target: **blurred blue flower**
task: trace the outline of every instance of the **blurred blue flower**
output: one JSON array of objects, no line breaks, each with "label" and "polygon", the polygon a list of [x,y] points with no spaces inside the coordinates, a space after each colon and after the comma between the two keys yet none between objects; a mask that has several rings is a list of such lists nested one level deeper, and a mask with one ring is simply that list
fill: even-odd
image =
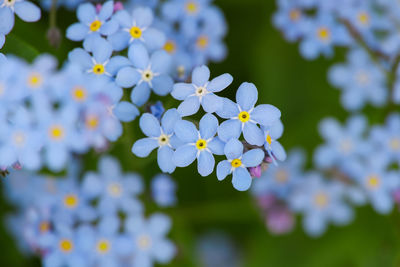
[{"label": "blurred blue flower", "polygon": [[153,115],[149,113],[143,114],[140,119],[140,128],[147,137],[136,141],[132,148],[132,153],[140,157],[146,157],[158,146],[157,158],[158,164],[161,170],[164,172],[172,173],[175,169],[175,165],[172,158],[174,152],[173,149],[179,144],[179,140],[176,140],[177,133],[174,136],[174,129],[175,125],[181,118],[176,109],[171,109],[166,111],[161,120],[161,128],[160,125],[160,121]]},{"label": "blurred blue flower", "polygon": [[173,179],[168,175],[162,174],[158,174],[152,179],[151,184],[151,194],[153,199],[157,204],[158,205],[162,207],[168,207],[173,206],[175,205],[177,201],[176,196],[176,185]]},{"label": "blurred blue flower", "polygon": [[231,84],[234,78],[229,74],[223,74],[215,78],[211,81],[209,81],[210,75],[210,71],[208,67],[203,65],[203,66],[195,68],[192,75],[192,83],[178,83],[174,85],[171,95],[176,99],[183,101],[177,109],[181,116],[189,116],[195,114],[199,110],[200,104],[206,113],[213,113],[222,108],[223,102],[222,98],[213,94],[223,90]]},{"label": "blurred blue flower", "polygon": [[189,165],[197,158],[197,168],[200,175],[207,176],[213,172],[215,162],[213,154],[219,155],[223,154],[224,143],[219,138],[215,136],[218,126],[218,120],[213,114],[205,114],[199,122],[199,132],[193,123],[183,120],[177,121],[174,128],[175,135],[179,138],[183,145],[179,146],[173,154],[172,160],[175,165],[179,167],[185,167]]},{"label": "blurred blue flower", "polygon": [[248,83],[243,83],[236,92],[236,98],[237,104],[228,99],[224,98],[222,109],[216,112],[221,117],[229,120],[222,122],[218,129],[218,135],[220,139],[226,142],[233,138],[238,139],[243,131],[244,138],[249,144],[253,145],[262,146],[266,142],[263,131],[256,125],[258,124],[265,126],[270,126],[276,122],[281,116],[281,112],[274,106],[266,104],[259,105],[255,107],[258,97],[258,91],[254,84]]},{"label": "blurred blue flower", "polygon": [[265,157],[265,153],[260,149],[252,149],[243,154],[244,150],[243,144],[239,140],[235,139],[230,139],[225,145],[224,149],[224,153],[228,159],[218,163],[217,168],[217,176],[220,181],[224,179],[229,174],[233,173],[232,183],[234,188],[240,191],[245,191],[249,189],[251,185],[252,181],[252,177],[247,169],[249,167],[254,167],[260,165]]}]

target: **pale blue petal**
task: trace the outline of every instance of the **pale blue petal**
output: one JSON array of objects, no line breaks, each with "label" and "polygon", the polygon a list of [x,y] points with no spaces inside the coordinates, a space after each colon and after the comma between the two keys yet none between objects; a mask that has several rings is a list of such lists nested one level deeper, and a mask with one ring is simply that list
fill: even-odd
[{"label": "pale blue petal", "polygon": [[81,48],[76,48],[70,52],[68,56],[69,60],[73,63],[80,65],[84,70],[91,69],[92,65],[92,60],[90,56],[86,51]]},{"label": "pale blue petal", "polygon": [[241,157],[243,153],[243,149],[244,149],[242,142],[235,138],[231,138],[226,144],[224,148],[224,153],[228,159],[237,159]]},{"label": "pale blue petal", "polygon": [[89,31],[89,30],[88,26],[84,25],[81,23],[76,23],[74,24],[73,24],[69,27],[68,28],[66,33],[66,37],[71,40],[76,41],[81,41],[85,38]]},{"label": "pale blue petal", "polygon": [[233,81],[233,77],[229,74],[226,73],[219,76],[210,81],[210,82],[207,86],[207,90],[211,92],[219,92],[223,90],[229,86],[232,82]]},{"label": "pale blue petal", "polygon": [[195,143],[198,138],[198,132],[194,124],[188,121],[184,120],[180,120],[176,122],[174,127],[174,131],[177,137],[182,141],[186,143]]},{"label": "pale blue petal", "polygon": [[118,119],[124,122],[128,122],[132,121],[140,114],[138,109],[132,104],[126,101],[121,101],[113,110],[113,112]]},{"label": "pale blue petal", "polygon": [[147,69],[147,68],[149,64],[149,55],[147,50],[146,47],[139,43],[134,43],[136,44],[131,45],[128,50],[128,57],[132,62],[135,67],[138,68],[142,70]]},{"label": "pale blue petal", "polygon": [[248,111],[253,108],[258,98],[258,93],[257,89],[254,84],[250,83],[242,83],[238,89],[236,93],[236,101],[243,111]]},{"label": "pale blue petal", "polygon": [[172,160],[174,152],[171,147],[167,146],[163,146],[158,149],[157,160],[159,166],[162,171],[165,172],[169,173],[173,173],[175,169],[175,166]]},{"label": "pale blue petal", "polygon": [[39,20],[41,16],[41,11],[39,7],[38,7],[34,4],[28,1],[24,1],[22,2],[16,2],[14,6],[15,12],[19,17],[21,19],[26,22],[34,22]]},{"label": "pale blue petal", "polygon": [[136,104],[137,106],[141,106],[145,104],[148,100],[150,96],[151,91],[147,83],[141,83],[141,84],[134,87],[131,93],[131,99],[132,103]]},{"label": "pale blue petal", "polygon": [[[116,20],[110,20],[101,26],[100,30],[101,34],[107,36],[113,34],[117,31],[119,26]],[[112,44],[111,44],[112,46],[114,45]]]},{"label": "pale blue petal", "polygon": [[252,179],[249,173],[246,168],[244,168],[238,167],[240,168],[236,168],[233,172],[233,176],[232,181],[233,187],[239,191],[245,191],[249,189],[251,185],[252,181]]},{"label": "pale blue petal", "polygon": [[112,52],[113,52],[111,44],[109,42],[102,38],[100,38],[95,42],[97,42],[95,46],[93,48],[93,56],[97,63],[103,63],[108,60],[111,56]]},{"label": "pale blue petal", "polygon": [[208,142],[207,146],[211,151],[214,154],[219,155],[223,155],[224,153],[225,142],[224,142],[217,137],[215,137],[209,142]]},{"label": "pale blue petal", "polygon": [[131,63],[128,58],[127,58],[123,56],[113,56],[109,61],[106,67],[107,72],[111,74],[112,76],[116,75],[119,70],[123,68],[131,65]]},{"label": "pale blue petal", "polygon": [[222,141],[227,142],[232,138],[238,139],[240,137],[241,133],[241,122],[238,120],[228,120],[221,123],[221,124],[218,128],[218,136]]},{"label": "pale blue petal", "polygon": [[280,110],[273,106],[268,104],[262,104],[254,108],[250,115],[251,119],[262,125],[266,126],[270,126],[277,122],[281,116],[281,114]]},{"label": "pale blue petal", "polygon": [[147,7],[141,7],[133,10],[132,14],[132,18],[136,21],[136,25],[140,28],[146,28],[150,26],[153,20],[153,13],[151,9]]},{"label": "pale blue petal", "polygon": [[191,96],[187,98],[179,105],[179,106],[177,110],[182,117],[189,116],[195,114],[199,110],[200,106],[200,102],[198,97],[196,96]]},{"label": "pale blue petal", "polygon": [[165,264],[169,263],[173,258],[176,253],[176,249],[174,245],[171,241],[167,240],[159,240],[154,246],[154,257],[156,261],[160,263]]},{"label": "pale blue petal", "polygon": [[226,160],[219,162],[217,166],[217,177],[219,181],[223,180],[227,177],[226,176],[230,174],[232,169],[232,166],[230,162]]},{"label": "pale blue petal", "polygon": [[114,50],[116,51],[120,51],[128,47],[130,39],[131,38],[129,33],[124,31],[117,31],[116,33],[109,35],[107,39],[111,44]]},{"label": "pale blue petal", "polygon": [[164,45],[166,41],[166,37],[164,33],[156,29],[152,28],[148,28],[147,30],[143,32],[142,36],[148,48],[152,51],[157,49],[161,49]]},{"label": "pale blue petal", "polygon": [[218,116],[222,117],[220,118],[229,119],[235,117],[237,117],[239,113],[239,110],[237,104],[227,98],[222,98],[223,104],[221,109],[216,112]]},{"label": "pale blue petal", "polygon": [[141,77],[140,73],[135,69],[131,67],[124,67],[118,71],[116,78],[116,83],[120,86],[126,88],[127,88],[131,87],[135,85],[140,81]]},{"label": "pale blue petal", "polygon": [[158,94],[156,95],[164,96],[170,93],[173,87],[174,82],[170,76],[166,74],[162,74],[153,78],[152,83],[154,93]]},{"label": "pale blue petal", "polygon": [[173,155],[173,162],[176,166],[181,167],[185,167],[191,164],[196,159],[197,149],[192,145],[185,145],[178,148],[177,148]]},{"label": "pale blue petal", "polygon": [[285,150],[281,144],[278,142],[276,141],[271,144],[271,146],[273,155],[278,159],[278,160],[283,161],[286,159],[286,154]]},{"label": "pale blue petal", "polygon": [[151,60],[150,58],[151,66],[152,70],[156,73],[167,73],[170,71],[172,60],[171,56],[165,51],[163,50],[158,50],[151,55]]},{"label": "pale blue petal", "polygon": [[199,87],[204,86],[209,81],[210,75],[210,71],[208,67],[204,65],[200,67],[196,67],[193,71],[192,78],[192,83]]},{"label": "pale blue petal", "polygon": [[10,32],[14,25],[14,14],[11,10],[10,8],[0,8],[0,34],[2,34],[6,35]]},{"label": "pale blue petal", "polygon": [[222,109],[223,105],[223,100],[221,97],[217,96],[213,93],[208,93],[210,94],[206,94],[202,99],[201,104],[205,112],[209,113],[213,113],[217,111]]},{"label": "pale blue petal", "polygon": [[77,16],[79,20],[80,21],[86,23],[90,23],[94,21],[96,16],[96,11],[94,6],[90,3],[86,3],[79,5],[79,6],[77,10]]},{"label": "pale blue petal", "polygon": [[171,94],[175,99],[180,100],[184,100],[190,95],[194,94],[195,90],[195,87],[191,84],[183,83],[178,83],[174,85]]},{"label": "pale blue petal", "polygon": [[176,109],[170,109],[168,110],[167,110],[161,119],[161,123],[164,133],[168,134],[172,134],[174,130],[175,123],[182,118],[180,116]]},{"label": "pale blue petal", "polygon": [[252,145],[261,146],[263,145],[265,141],[264,138],[264,134],[262,130],[255,124],[250,122],[246,122],[244,126],[243,133],[244,138],[248,143]]},{"label": "pale blue petal", "polygon": [[214,115],[207,113],[202,118],[199,123],[199,129],[201,138],[207,140],[215,136],[218,126],[218,121],[216,117]]},{"label": "pale blue petal", "polygon": [[198,160],[198,164],[197,166],[199,174],[204,177],[209,175],[213,172],[214,168],[215,162],[213,155],[209,152],[205,151],[201,151]]},{"label": "pale blue petal", "polygon": [[143,157],[141,158],[147,157],[157,146],[158,148],[158,141],[154,139],[150,138],[142,138],[144,139],[139,139],[139,140],[135,142],[132,148],[132,153],[139,157]]},{"label": "pale blue petal", "polygon": [[111,17],[114,11],[114,2],[112,1],[108,1],[103,4],[99,14],[98,13],[98,18],[101,20],[105,20]]},{"label": "pale blue petal", "polygon": [[161,135],[160,124],[157,118],[153,115],[149,113],[145,113],[141,116],[139,124],[142,131],[146,136],[151,137],[158,137]]},{"label": "pale blue petal", "polygon": [[255,167],[261,164],[264,158],[265,158],[265,154],[263,150],[259,149],[253,149],[243,154],[242,161],[243,164],[247,167]]}]

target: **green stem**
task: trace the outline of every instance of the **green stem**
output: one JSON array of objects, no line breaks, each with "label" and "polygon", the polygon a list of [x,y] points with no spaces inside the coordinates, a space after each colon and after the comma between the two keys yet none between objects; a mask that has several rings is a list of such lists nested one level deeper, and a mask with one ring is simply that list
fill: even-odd
[{"label": "green stem", "polygon": [[51,7],[50,11],[49,18],[50,29],[56,27],[57,10],[57,0],[52,0]]}]

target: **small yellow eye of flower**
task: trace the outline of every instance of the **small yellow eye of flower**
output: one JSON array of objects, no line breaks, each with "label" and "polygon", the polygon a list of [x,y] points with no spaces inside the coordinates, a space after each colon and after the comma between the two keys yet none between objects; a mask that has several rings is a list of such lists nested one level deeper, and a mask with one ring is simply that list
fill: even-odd
[{"label": "small yellow eye of flower", "polygon": [[173,54],[176,50],[176,45],[174,41],[170,40],[168,40],[165,44],[163,48],[164,48],[165,51],[171,54]]},{"label": "small yellow eye of flower", "polygon": [[26,138],[24,134],[25,133],[20,132],[16,132],[18,133],[15,133],[13,137],[14,143],[18,146],[23,146],[25,143]]},{"label": "small yellow eye of flower", "polygon": [[206,94],[207,93],[207,89],[203,87],[199,87],[195,90],[197,91],[195,92],[197,96],[202,96]]},{"label": "small yellow eye of flower", "polygon": [[233,168],[237,168],[241,166],[242,164],[241,160],[239,159],[234,159],[233,161],[232,159],[231,165]]},{"label": "small yellow eye of flower", "polygon": [[340,150],[344,153],[348,153],[352,151],[353,149],[353,144],[351,140],[346,139],[340,142]]},{"label": "small yellow eye of flower", "polygon": [[113,183],[109,185],[107,189],[109,194],[114,197],[118,197],[121,196],[123,190],[120,184],[116,183]]},{"label": "small yellow eye of flower", "polygon": [[161,145],[161,146],[169,144],[169,137],[166,135],[165,134],[161,135],[158,139],[159,145]]},{"label": "small yellow eye of flower", "polygon": [[69,253],[73,250],[74,246],[71,240],[67,239],[62,239],[59,243],[60,250],[65,253]]},{"label": "small yellow eye of flower", "polygon": [[250,114],[247,112],[245,111],[243,111],[239,113],[238,118],[240,121],[244,123],[250,120]]},{"label": "small yellow eye of flower", "polygon": [[369,17],[368,13],[364,12],[362,12],[358,14],[358,20],[359,20],[361,24],[366,25],[370,24],[369,23]]},{"label": "small yellow eye of flower", "polygon": [[317,31],[317,34],[320,40],[321,39],[323,41],[329,41],[331,36],[330,30],[328,28],[324,27],[320,27]]},{"label": "small yellow eye of flower", "polygon": [[97,20],[93,21],[90,25],[90,31],[95,32],[99,30],[102,24],[101,22],[102,21]]},{"label": "small yellow eye of flower", "polygon": [[13,6],[15,4],[16,0],[5,0],[4,3],[6,6]]},{"label": "small yellow eye of flower", "polygon": [[69,194],[64,197],[64,204],[66,207],[71,209],[76,207],[77,206],[79,201],[77,196],[74,194]]},{"label": "small yellow eye of flower", "polygon": [[270,135],[268,134],[267,133],[266,141],[270,146],[272,142],[272,139]]},{"label": "small yellow eye of flower", "polygon": [[275,179],[277,182],[282,183],[282,184],[287,182],[289,178],[289,175],[287,171],[283,170],[278,170],[275,175]]},{"label": "small yellow eye of flower", "polygon": [[152,244],[152,242],[151,238],[147,235],[141,235],[137,240],[137,244],[140,249],[142,250],[146,250],[150,248]]},{"label": "small yellow eye of flower", "polygon": [[41,233],[45,233],[49,231],[50,229],[50,223],[46,221],[42,221],[44,222],[41,222],[39,226],[39,230]]},{"label": "small yellow eye of flower", "polygon": [[147,81],[145,82],[149,82],[153,79],[154,75],[152,71],[150,70],[145,70],[142,74],[142,80]]},{"label": "small yellow eye of flower", "polygon": [[326,194],[321,192],[321,193],[316,194],[314,197],[314,201],[316,205],[322,208],[323,207],[324,207],[328,204],[328,200],[329,200],[327,195]]},{"label": "small yellow eye of flower", "polygon": [[207,148],[207,144],[206,140],[202,139],[198,139],[196,143],[196,148],[199,150],[203,150]]},{"label": "small yellow eye of flower", "polygon": [[81,86],[77,86],[73,88],[71,93],[73,98],[78,102],[83,102],[87,97],[87,92],[85,88]]},{"label": "small yellow eye of flower", "polygon": [[92,69],[94,74],[98,75],[102,75],[105,71],[105,69],[103,65],[101,64],[96,64],[92,67],[94,68]]},{"label": "small yellow eye of flower", "polygon": [[64,138],[64,134],[65,135],[63,127],[59,125],[54,125],[50,127],[49,131],[49,135],[51,139],[58,141]]},{"label": "small yellow eye of flower", "polygon": [[199,37],[196,42],[197,46],[201,49],[205,49],[208,45],[209,44],[209,40],[208,36],[204,35],[203,35]]},{"label": "small yellow eye of flower", "polygon": [[374,189],[378,187],[379,187],[380,183],[380,179],[379,176],[375,175],[372,175],[367,178],[367,186],[372,189]]},{"label": "small yellow eye of flower", "polygon": [[99,124],[99,120],[97,116],[91,115],[92,116],[88,116],[85,121],[86,127],[91,130],[95,130],[98,126]]},{"label": "small yellow eye of flower", "polygon": [[37,73],[35,73],[31,74],[28,78],[28,86],[32,88],[36,88],[35,89],[41,86],[42,84],[42,79],[41,75]]},{"label": "small yellow eye of flower", "polygon": [[96,245],[98,253],[103,254],[105,254],[109,252],[111,246],[109,241],[104,239],[97,241],[97,247]]},{"label": "small yellow eye of flower", "polygon": [[132,27],[131,27],[130,31],[129,31],[132,38],[138,39],[139,38],[142,36],[142,31],[139,27],[135,26],[134,26]]},{"label": "small yellow eye of flower", "polygon": [[198,9],[198,6],[196,2],[194,1],[190,1],[186,3],[186,9],[187,13],[191,15],[197,13]]},{"label": "small yellow eye of flower", "polygon": [[301,15],[301,14],[300,10],[296,9],[292,9],[289,14],[290,19],[293,21],[298,21],[300,19]]},{"label": "small yellow eye of flower", "polygon": [[390,144],[389,145],[391,149],[395,151],[399,151],[400,149],[400,138],[394,138],[390,140]]}]

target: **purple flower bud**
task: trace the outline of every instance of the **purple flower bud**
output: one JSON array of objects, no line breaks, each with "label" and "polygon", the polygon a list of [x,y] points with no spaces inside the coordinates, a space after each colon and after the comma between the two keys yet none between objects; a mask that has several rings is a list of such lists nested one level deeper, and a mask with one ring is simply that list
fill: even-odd
[{"label": "purple flower bud", "polygon": [[116,3],[115,1],[114,8],[114,12],[116,12],[124,9],[124,7],[122,3],[123,2],[118,1]]},{"label": "purple flower bud", "polygon": [[266,225],[271,233],[279,235],[284,234],[289,232],[293,229],[294,225],[294,218],[292,213],[285,207],[277,207],[269,211],[266,220]]},{"label": "purple flower bud", "polygon": [[398,189],[394,191],[393,194],[394,201],[398,204],[400,204],[400,189]]},{"label": "purple flower bud", "polygon": [[258,197],[257,200],[258,204],[263,210],[267,210],[271,208],[275,205],[276,201],[276,200],[275,196],[271,194],[266,194],[268,195],[263,195]]},{"label": "purple flower bud", "polygon": [[261,177],[262,171],[261,165],[259,165],[255,167],[250,167],[249,169],[250,173],[253,178],[256,177],[258,178]]},{"label": "purple flower bud", "polygon": [[17,170],[21,170],[22,169],[22,165],[18,162],[16,162],[12,165],[13,169]]},{"label": "purple flower bud", "polygon": [[102,4],[98,3],[97,3],[95,7],[96,8],[96,12],[99,13],[100,13],[100,12],[102,8]]}]

